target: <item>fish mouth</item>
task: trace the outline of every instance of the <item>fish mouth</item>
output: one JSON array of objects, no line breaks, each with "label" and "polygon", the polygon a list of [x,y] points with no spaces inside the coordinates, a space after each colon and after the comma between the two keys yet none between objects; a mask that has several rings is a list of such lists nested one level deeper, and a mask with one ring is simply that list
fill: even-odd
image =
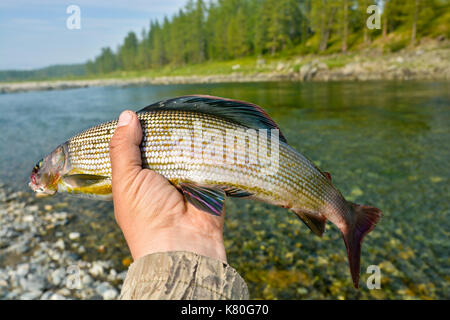
[{"label": "fish mouth", "polygon": [[47,188],[42,187],[44,186],[39,186],[35,184],[35,178],[33,182],[33,178],[32,176],[31,181],[28,185],[36,194],[37,197],[43,197],[55,195],[54,194],[58,191]]}]

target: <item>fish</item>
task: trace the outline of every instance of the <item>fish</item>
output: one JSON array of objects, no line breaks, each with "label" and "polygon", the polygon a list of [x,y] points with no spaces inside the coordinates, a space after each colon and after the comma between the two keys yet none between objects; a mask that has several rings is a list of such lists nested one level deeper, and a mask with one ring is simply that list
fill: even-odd
[{"label": "fish", "polygon": [[[136,112],[143,131],[143,139],[140,146],[143,167],[153,170],[167,178],[184,196],[187,201],[207,213],[218,216],[222,214],[226,197],[254,199],[290,210],[297,215],[314,234],[322,236],[325,231],[326,221],[330,221],[340,230],[346,247],[351,277],[356,289],[359,285],[361,246],[364,237],[375,227],[382,215],[381,211],[375,207],[356,204],[346,200],[333,184],[329,173],[321,170],[309,159],[290,146],[278,126],[262,108],[252,103],[219,97],[199,95],[189,95],[158,101]],[[108,200],[112,200],[111,167],[109,155],[109,143],[119,120],[113,120],[90,128],[74,136],[54,149],[48,156],[37,162],[31,172],[29,187],[38,194],[46,196],[64,192],[77,196]]]}]

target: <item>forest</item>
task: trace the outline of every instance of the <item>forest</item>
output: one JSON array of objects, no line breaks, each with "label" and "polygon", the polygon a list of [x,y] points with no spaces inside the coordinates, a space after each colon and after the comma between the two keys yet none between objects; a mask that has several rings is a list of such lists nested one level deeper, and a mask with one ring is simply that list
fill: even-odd
[{"label": "forest", "polygon": [[[394,51],[418,44],[422,37],[442,37],[449,38],[450,6],[448,0],[256,0],[219,0],[207,2],[200,0],[189,0],[183,9],[171,17],[165,17],[163,21],[151,21],[149,27],[143,29],[140,35],[130,31],[121,44],[115,49],[107,47],[101,49],[101,53],[93,60],[88,61],[85,66],[87,74],[104,74],[119,70],[146,70],[167,65],[177,66],[201,63],[207,61],[229,60],[247,56],[325,54],[360,50],[374,45],[376,39],[382,45],[383,50]],[[376,12],[367,9],[376,4],[380,18],[378,27],[371,29],[367,27],[367,20]]]}]

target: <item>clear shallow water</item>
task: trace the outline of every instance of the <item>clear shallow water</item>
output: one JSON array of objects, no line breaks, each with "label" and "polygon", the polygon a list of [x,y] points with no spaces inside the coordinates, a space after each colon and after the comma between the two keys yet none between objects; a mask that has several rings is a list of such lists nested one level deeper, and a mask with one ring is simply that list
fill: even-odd
[{"label": "clear shallow water", "polygon": [[[138,87],[105,87],[56,91],[32,92],[0,95],[0,182],[12,190],[26,190],[26,201],[41,205],[52,204],[74,214],[75,219],[65,228],[81,232],[89,249],[84,259],[111,258],[120,265],[120,260],[129,255],[119,230],[114,226],[111,203],[76,199],[61,195],[51,199],[34,199],[27,187],[29,173],[36,161],[73,135],[91,126],[115,118],[125,108],[136,110],[160,99],[194,93],[208,94],[249,101],[263,106],[278,124],[292,146],[316,162],[322,169],[331,173],[334,183],[348,200],[379,207],[385,216],[363,244],[361,290],[354,290],[351,284],[343,241],[335,227],[328,223],[326,233],[322,239],[315,236],[290,212],[264,204],[243,200],[227,200],[227,218],[225,236],[229,262],[245,277],[253,298],[449,298],[449,193],[450,83],[416,82],[367,82],[363,83],[270,83],[152,86]],[[369,291],[364,283],[369,275],[364,272],[369,265],[379,265],[382,275],[382,289]],[[102,244],[108,249],[103,254],[94,249]]]}]

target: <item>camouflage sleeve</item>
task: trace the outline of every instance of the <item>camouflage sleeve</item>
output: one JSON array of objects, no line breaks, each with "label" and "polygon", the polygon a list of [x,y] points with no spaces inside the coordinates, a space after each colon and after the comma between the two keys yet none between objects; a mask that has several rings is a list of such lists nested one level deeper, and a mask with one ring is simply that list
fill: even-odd
[{"label": "camouflage sleeve", "polygon": [[248,299],[249,295],[247,286],[244,280],[232,267],[227,264],[215,259],[203,256],[191,252],[176,251],[172,252],[154,253],[143,257],[137,260],[131,265],[129,269],[121,291],[120,299],[215,299]]}]

